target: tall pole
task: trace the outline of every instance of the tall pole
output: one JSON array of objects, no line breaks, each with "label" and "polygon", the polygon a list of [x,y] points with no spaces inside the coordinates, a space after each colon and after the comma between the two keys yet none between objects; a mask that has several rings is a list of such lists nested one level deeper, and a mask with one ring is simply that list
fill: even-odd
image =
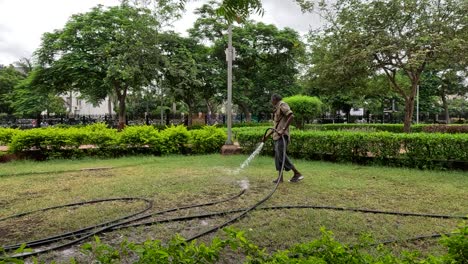
[{"label": "tall pole", "polygon": [[232,36],[232,24],[230,24],[228,28],[228,42],[227,57],[228,69],[227,84],[228,94],[226,110],[227,118],[227,127],[228,133],[227,138],[226,145],[231,145],[233,144],[232,139],[232,63],[233,57]]},{"label": "tall pole", "polygon": [[417,98],[416,104],[417,102],[416,111],[416,124],[419,124],[419,84],[417,87],[417,96],[416,100]]}]

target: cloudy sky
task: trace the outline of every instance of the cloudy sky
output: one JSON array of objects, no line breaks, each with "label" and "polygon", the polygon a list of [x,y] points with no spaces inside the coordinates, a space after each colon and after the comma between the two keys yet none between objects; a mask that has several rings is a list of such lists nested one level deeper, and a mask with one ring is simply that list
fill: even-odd
[{"label": "cloudy sky", "polygon": [[[0,0],[0,64],[7,65],[16,61],[23,57],[31,57],[33,51],[39,47],[42,34],[57,29],[62,28],[71,15],[77,13],[82,13],[99,4],[107,6],[117,5],[119,0],[9,0]],[[263,0],[265,11],[264,17],[253,17],[257,20],[267,23],[271,23],[281,28],[286,27],[291,27],[303,34],[307,32],[310,28],[317,28],[323,23],[317,15],[313,14],[303,14],[298,6],[291,0]],[[193,14],[194,10],[205,2],[205,0],[192,0],[186,6],[187,10],[183,18],[174,24],[174,29],[184,34],[187,29],[191,27],[196,18]]]}]

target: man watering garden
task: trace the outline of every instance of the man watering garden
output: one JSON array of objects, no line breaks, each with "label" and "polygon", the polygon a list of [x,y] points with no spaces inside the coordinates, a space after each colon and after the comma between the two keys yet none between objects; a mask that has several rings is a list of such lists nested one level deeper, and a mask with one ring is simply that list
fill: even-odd
[{"label": "man watering garden", "polygon": [[282,97],[277,94],[273,94],[271,98],[271,102],[274,107],[273,116],[274,125],[274,129],[261,140],[265,142],[268,137],[272,136],[274,141],[275,157],[275,163],[276,169],[279,174],[277,179],[272,182],[277,183],[277,181],[283,182],[283,173],[282,169],[284,160],[284,171],[293,171],[294,173],[293,177],[288,182],[299,182],[304,178],[302,174],[298,171],[289,158],[286,153],[287,148],[290,141],[289,127],[294,117],[293,113],[289,106],[286,102],[282,101]]}]

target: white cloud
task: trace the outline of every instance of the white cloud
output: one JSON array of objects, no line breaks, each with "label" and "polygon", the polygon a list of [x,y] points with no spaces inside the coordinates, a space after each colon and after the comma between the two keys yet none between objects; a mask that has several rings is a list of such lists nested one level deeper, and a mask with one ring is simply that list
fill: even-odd
[{"label": "white cloud", "polygon": [[[119,0],[4,0],[0,0],[0,64],[9,64],[20,59],[22,57],[31,57],[32,53],[39,47],[42,34],[46,32],[50,32],[56,29],[62,28],[68,19],[72,14],[86,12],[91,8],[99,4],[110,6],[118,4]],[[298,31],[303,34],[307,32],[310,27],[315,28],[322,23],[316,14],[302,14],[299,7],[291,0],[263,0],[266,14],[262,17],[254,16],[255,21],[256,20],[274,24],[281,28],[286,27],[290,27]],[[187,29],[191,27],[196,18],[193,12],[196,8],[201,6],[207,0],[200,0],[198,1],[190,1],[187,5],[187,11],[183,18],[174,24],[174,30],[184,34]]]}]

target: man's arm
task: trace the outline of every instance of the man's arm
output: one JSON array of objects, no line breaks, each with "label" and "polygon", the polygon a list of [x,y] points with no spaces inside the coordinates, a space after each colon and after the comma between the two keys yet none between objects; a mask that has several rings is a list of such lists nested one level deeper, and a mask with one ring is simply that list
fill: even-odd
[{"label": "man's arm", "polygon": [[279,127],[278,126],[277,131],[279,135],[283,135],[285,131],[289,128],[289,126],[291,123],[294,117],[293,113],[290,113],[287,117],[286,123],[284,127]]}]

